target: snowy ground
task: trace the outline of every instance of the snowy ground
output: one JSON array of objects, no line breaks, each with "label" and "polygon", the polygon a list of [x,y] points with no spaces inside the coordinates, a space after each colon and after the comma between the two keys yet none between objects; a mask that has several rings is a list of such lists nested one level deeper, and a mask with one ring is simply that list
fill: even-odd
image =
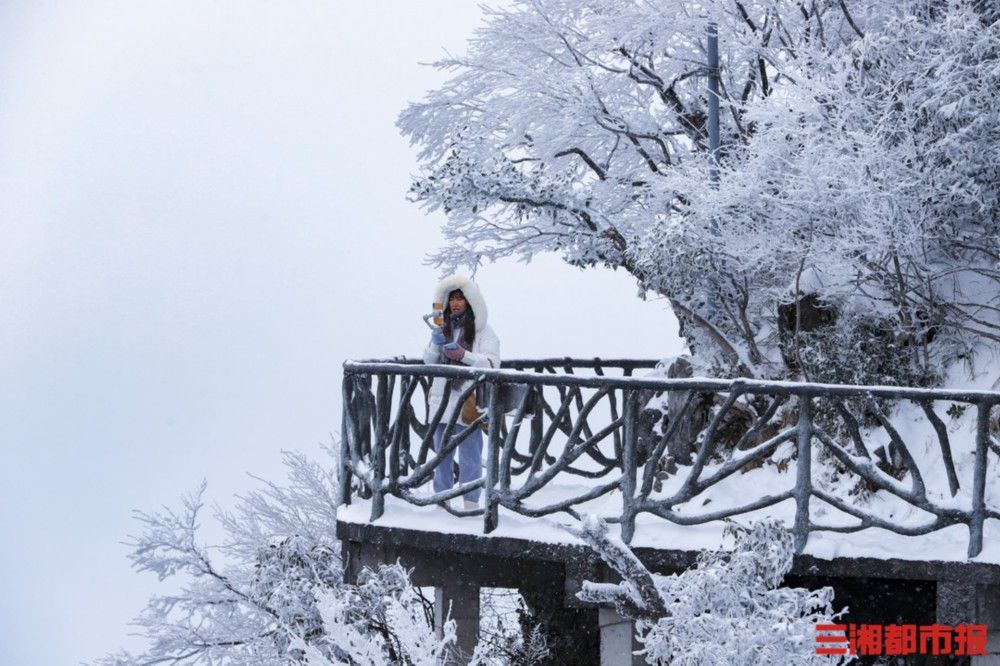
[{"label": "snowy ground", "polygon": [[[961,525],[951,526],[925,536],[905,537],[877,527],[852,534],[820,532],[811,534],[804,552],[822,559],[863,557],[923,561],[972,561],[1000,564],[1000,523],[987,520],[982,554],[971,560],[967,559],[968,529]],[[677,550],[698,550],[723,546],[723,523],[719,521],[695,526],[681,526],[644,513],[637,518],[633,546]],[[394,497],[387,497],[385,514],[372,524],[380,526],[422,530],[450,534],[483,534],[482,518],[456,517],[435,506],[419,508]],[[572,517],[562,514],[539,518],[529,518],[501,508],[498,528],[486,537],[508,537],[548,543],[579,543],[562,527],[574,524]],[[369,523],[370,503],[356,500],[349,506],[341,506],[337,520],[352,523]],[[775,516],[790,519],[794,511],[794,501],[788,500],[771,508],[743,515],[738,520],[743,523],[756,517]],[[581,490],[555,484],[545,490],[552,496]],[[612,506],[621,496],[614,492],[605,502]],[[616,511],[604,515],[615,515]]]}]

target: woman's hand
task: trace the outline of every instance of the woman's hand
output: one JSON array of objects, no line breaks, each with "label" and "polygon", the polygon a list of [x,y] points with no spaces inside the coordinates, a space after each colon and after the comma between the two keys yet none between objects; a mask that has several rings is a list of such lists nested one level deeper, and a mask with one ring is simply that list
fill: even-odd
[{"label": "woman's hand", "polygon": [[449,359],[455,361],[461,361],[465,354],[465,350],[457,342],[452,342],[445,345],[442,350],[442,354]]}]

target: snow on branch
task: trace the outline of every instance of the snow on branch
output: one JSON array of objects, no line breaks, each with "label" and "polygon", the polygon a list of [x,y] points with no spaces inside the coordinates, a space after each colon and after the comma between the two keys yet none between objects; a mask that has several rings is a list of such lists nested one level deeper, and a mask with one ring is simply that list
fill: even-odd
[{"label": "snow on branch", "polygon": [[239,498],[230,512],[217,511],[215,516],[228,536],[223,546],[210,547],[197,543],[206,484],[181,498],[181,508],[135,513],[142,530],[128,541],[135,570],[152,572],[175,588],[171,594],[153,597],[134,624],[149,641],[143,654],[120,653],[104,657],[98,664],[273,664],[280,663],[436,666],[443,663],[445,651],[454,640],[454,623],[446,623],[439,639],[430,625],[418,591],[410,584],[408,572],[398,564],[362,572],[358,585],[345,584],[340,559],[340,545],[335,539],[337,480],[329,469],[297,453],[285,453],[288,481],[279,483],[261,480],[264,486]]},{"label": "snow on branch", "polygon": [[578,595],[582,600],[594,603],[612,602],[624,616],[635,618],[656,618],[668,614],[666,605],[656,586],[652,575],[625,544],[618,538],[610,535],[606,522],[589,515],[582,520],[579,529],[570,529],[571,533],[582,539],[593,549],[622,577],[623,581],[620,585],[605,585],[584,581],[582,592]]},{"label": "snow on branch", "polygon": [[833,593],[831,587],[814,590],[781,587],[782,580],[791,568],[794,550],[792,537],[778,522],[758,522],[747,528],[729,522],[725,535],[734,539],[733,550],[702,551],[694,568],[669,576],[653,575],[621,540],[609,535],[607,526],[597,518],[587,517],[572,531],[596,552],[623,579],[617,584],[585,582],[578,598],[591,603],[614,606],[624,616],[635,620],[638,638],[644,647],[642,653],[650,664],[818,664],[845,663],[839,659],[814,653],[815,624],[830,623],[844,612],[832,612]]},{"label": "snow on branch", "polygon": [[[464,54],[439,64],[452,78],[399,115],[398,127],[418,148],[419,171],[410,197],[428,211],[443,210],[445,246],[430,259],[445,271],[512,255],[527,260],[539,252],[557,252],[572,266],[624,268],[644,288],[669,298],[695,351],[698,374],[809,377],[819,382],[932,384],[948,364],[1000,343],[1000,159],[1000,26],[992,3],[858,0],[806,4],[767,0],[753,2],[514,0],[507,9],[491,11]],[[708,156],[704,34],[711,21],[720,35],[721,148],[717,164]],[[828,317],[821,329],[804,322],[805,298]],[[789,289],[798,274],[811,276],[807,290]],[[783,305],[796,313],[790,322],[779,313]]]}]

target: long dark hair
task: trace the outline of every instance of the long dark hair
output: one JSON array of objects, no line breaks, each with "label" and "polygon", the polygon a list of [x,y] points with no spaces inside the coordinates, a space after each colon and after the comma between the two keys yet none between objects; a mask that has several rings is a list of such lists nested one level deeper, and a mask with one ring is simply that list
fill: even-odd
[{"label": "long dark hair", "polygon": [[[474,342],[476,333],[475,326],[475,314],[463,292],[461,293],[467,304],[465,312],[462,341],[471,349]],[[452,322],[449,303],[452,294],[457,291],[461,292],[461,289],[454,289],[448,293],[445,301],[444,324],[443,328],[446,339],[451,340],[453,337]]]}]

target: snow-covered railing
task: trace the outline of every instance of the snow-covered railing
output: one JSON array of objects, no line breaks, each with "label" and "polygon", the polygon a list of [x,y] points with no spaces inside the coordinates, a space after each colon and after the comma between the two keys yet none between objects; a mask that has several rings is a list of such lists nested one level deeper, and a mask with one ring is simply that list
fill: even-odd
[{"label": "snow-covered railing", "polygon": [[[853,532],[876,527],[907,536],[920,536],[960,523],[969,529],[968,557],[981,553],[986,520],[1000,520],[998,508],[988,505],[987,471],[996,481],[1000,446],[992,434],[1000,428],[990,412],[1000,403],[1000,392],[691,378],[633,377],[633,371],[655,369],[655,361],[566,359],[507,361],[496,371],[400,360],[344,363],[341,475],[342,501],[348,505],[354,492],[371,501],[371,521],[383,515],[387,494],[419,507],[435,504],[458,516],[483,516],[486,534],[497,528],[500,507],[531,518],[562,512],[576,516],[599,503],[605,512],[616,491],[622,495],[607,520],[620,523],[623,540],[632,540],[638,515],[650,514],[680,525],[695,525],[764,510],[791,499],[795,505],[789,520],[800,552],[812,531]],[[485,474],[482,478],[436,494],[426,490],[445,453],[483,424],[487,431],[483,459]],[[427,413],[427,394],[434,377],[471,379],[457,404],[485,386],[490,398],[484,414],[467,429],[457,422],[457,414]],[[759,474],[739,489],[740,504],[706,511],[714,490],[739,474]],[[484,496],[482,508],[466,511],[452,508],[448,501],[481,486]],[[444,452],[433,451],[433,433],[438,424],[446,424]],[[788,488],[768,487],[787,479]],[[820,522],[819,514],[841,518]],[[765,474],[768,464],[778,471]]]}]

